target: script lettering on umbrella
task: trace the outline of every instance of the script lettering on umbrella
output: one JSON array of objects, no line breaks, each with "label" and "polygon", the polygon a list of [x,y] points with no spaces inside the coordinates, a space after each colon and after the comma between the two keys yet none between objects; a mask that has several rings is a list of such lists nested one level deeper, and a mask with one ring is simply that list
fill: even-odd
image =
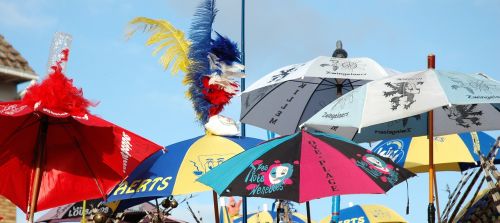
[{"label": "script lettering on umbrella", "polygon": [[20,106],[16,104],[12,104],[14,105],[0,105],[0,114],[13,115],[27,108],[27,105],[24,105]]},{"label": "script lettering on umbrella", "polygon": [[[378,129],[374,130],[375,134],[388,135],[393,135],[408,134],[412,132],[414,128],[410,127],[407,127],[411,119],[415,119],[417,121],[421,119],[421,115],[416,115],[414,116],[408,117],[398,120],[391,121],[386,123],[379,126],[380,128],[384,128],[385,127],[387,129]],[[398,127],[401,125],[403,127]]]},{"label": "script lettering on umbrella", "polygon": [[[364,217],[357,217],[348,219],[340,220],[339,223],[364,223],[366,222]],[[375,216],[377,216],[376,214]]]},{"label": "script lettering on umbrella", "polygon": [[412,128],[403,128],[405,129],[390,130],[392,129],[382,130],[377,130],[373,131],[377,134],[386,135],[394,135],[407,134],[412,132]]},{"label": "script lettering on umbrella", "polygon": [[53,116],[64,117],[69,115],[69,113],[65,112],[56,112],[52,110],[46,108],[42,108],[43,111]]},{"label": "script lettering on umbrella", "polygon": [[328,169],[325,164],[326,162],[326,160],[323,155],[321,151],[318,147],[316,142],[312,140],[309,140],[308,143],[313,149],[314,153],[318,159],[318,161],[321,167],[323,172],[332,192],[336,191],[338,190],[334,176],[331,172],[332,171]]},{"label": "script lettering on umbrella", "polygon": [[484,93],[487,94],[493,94],[498,89],[497,85],[491,84],[490,85],[487,81],[474,79],[463,80],[456,78],[452,77],[448,77],[453,83],[450,87],[454,90],[464,89],[469,93],[473,95],[474,95],[478,92]]},{"label": "script lettering on umbrella", "polygon": [[[291,178],[294,169],[293,165],[289,163],[282,163],[278,160],[275,160],[273,164],[269,165],[268,164],[264,164],[262,160],[255,160],[249,167],[249,171],[246,176],[244,181],[247,185],[246,190],[250,191],[248,195],[261,195],[273,193],[279,191],[283,191],[286,185],[290,185],[294,183]],[[298,165],[298,161],[295,161],[293,164]]]},{"label": "script lettering on umbrella", "polygon": [[114,190],[113,195],[117,195],[130,194],[141,192],[160,191],[162,191],[169,187],[169,182],[174,178],[170,176],[167,177],[159,177],[133,180],[130,184],[126,181],[124,181]]},{"label": "script lettering on umbrella", "polygon": [[355,90],[350,93],[343,96],[337,99],[331,107],[327,111],[323,111],[323,112],[322,118],[331,119],[329,120],[344,118],[348,116],[350,112],[338,112],[338,110],[342,110],[353,103],[358,93],[359,92]]},{"label": "script lettering on umbrella", "polygon": [[282,106],[280,106],[278,111],[274,113],[274,116],[270,119],[269,123],[274,125],[278,122],[279,118],[286,110],[289,104],[293,102],[291,101],[294,101],[296,95],[303,89],[308,85],[305,83],[301,83],[295,90],[290,97],[286,98]]},{"label": "script lettering on umbrella", "polygon": [[130,152],[132,149],[131,139],[129,135],[128,135],[124,132],[122,132],[121,147],[122,164],[123,163],[122,169],[123,173],[126,173],[127,164],[130,157]]},{"label": "script lettering on umbrella", "polygon": [[73,118],[83,120],[88,120],[89,118],[87,114],[82,115],[84,116],[72,116]]},{"label": "script lettering on umbrella", "polygon": [[[76,217],[82,217],[83,215],[83,207],[81,206],[77,207],[73,206],[67,213],[67,217],[69,218]],[[112,212],[110,211],[112,210],[108,207],[104,206],[99,206],[101,207],[97,208],[97,211],[104,213]],[[92,213],[92,209],[97,207],[88,207],[90,208],[86,208],[86,216],[90,216]]]},{"label": "script lettering on umbrella", "polygon": [[[329,63],[324,64],[320,64],[321,67],[328,67],[332,69],[325,72],[328,74],[343,76],[365,76],[368,74],[365,72],[360,72],[365,70],[366,64],[365,65],[362,61],[354,60],[341,60],[333,58],[331,58],[329,62],[331,63],[327,64]],[[349,71],[347,72],[338,72],[339,68],[344,68],[342,69]]]}]

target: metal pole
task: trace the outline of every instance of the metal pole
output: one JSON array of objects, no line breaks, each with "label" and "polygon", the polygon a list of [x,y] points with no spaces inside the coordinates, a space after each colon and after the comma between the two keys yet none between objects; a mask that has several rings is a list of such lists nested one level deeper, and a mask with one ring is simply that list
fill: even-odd
[{"label": "metal pole", "polygon": [[339,222],[340,202],[340,196],[338,195],[336,196],[332,196],[332,201],[331,218],[330,222],[332,223],[336,223]]},{"label": "metal pole", "polygon": [[[440,209],[439,198],[438,193],[437,176],[434,180],[434,191],[436,195],[436,201],[437,213],[437,217],[438,223],[441,223],[442,222]],[[434,168],[434,176],[436,176],[436,171]]]},{"label": "metal pole", "polygon": [[[241,59],[242,65],[246,66],[245,59],[245,0],[242,0],[241,7],[241,54]],[[244,123],[241,123],[241,133],[244,138],[246,135],[246,127]],[[245,78],[243,77],[240,82],[241,91],[242,93],[245,89]],[[241,72],[245,73],[245,69]]]},{"label": "metal pole", "polygon": [[280,221],[280,216],[281,212],[280,214],[281,208],[281,200],[278,200],[278,203],[276,213],[276,215],[277,221],[275,222],[279,223]]},{"label": "metal pole", "polygon": [[214,190],[213,192],[213,201],[214,209],[215,223],[220,223],[219,211],[218,204],[218,196],[216,192]]},{"label": "metal pole", "polygon": [[40,121],[39,133],[37,141],[37,146],[35,154],[35,164],[34,175],[32,183],[32,188],[30,200],[30,205],[28,210],[29,212],[29,222],[32,223],[34,222],[34,214],[36,211],[37,202],[40,188],[41,184],[41,180],[43,169],[43,162],[45,159],[45,145],[47,136],[48,126],[48,118],[43,115]]},{"label": "metal pole", "polygon": [[157,217],[159,222],[162,222],[162,216],[161,218],[160,213],[161,213],[159,205],[158,200],[159,199],[155,198],[156,207],[157,211]]},{"label": "metal pole", "polygon": [[[241,59],[242,65],[246,66],[245,65],[245,0],[242,0],[241,5],[241,55]],[[247,204],[247,198],[243,195],[242,200],[243,215],[242,217],[243,223],[247,223],[247,216],[248,218],[247,209],[248,211]],[[241,123],[241,134],[244,138],[246,135],[246,127],[244,123]],[[245,89],[245,78],[241,78],[240,84],[241,90],[242,93]],[[245,69],[241,72],[245,73]]]},{"label": "metal pole", "polygon": [[[429,194],[428,217],[428,222],[430,223],[434,223],[435,221],[435,217],[434,196],[434,188],[433,190],[434,182],[434,175],[435,173],[434,168],[434,164],[433,155],[434,157],[433,148],[433,112],[432,110],[428,112],[428,132],[429,154]],[[435,69],[435,56],[434,54],[430,54],[429,56],[428,54],[428,69]]]},{"label": "metal pole", "polygon": [[310,204],[308,200],[306,203],[306,209],[307,219],[307,223],[311,223],[311,217],[310,208]]}]

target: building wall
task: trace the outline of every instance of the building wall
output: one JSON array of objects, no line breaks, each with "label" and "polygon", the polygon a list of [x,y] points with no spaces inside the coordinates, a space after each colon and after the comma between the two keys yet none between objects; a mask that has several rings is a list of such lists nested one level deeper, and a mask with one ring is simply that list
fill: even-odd
[{"label": "building wall", "polygon": [[16,207],[8,200],[1,196],[0,197],[0,218],[4,218],[1,220],[0,221],[2,223],[16,223]]},{"label": "building wall", "polygon": [[[16,223],[16,206],[11,203],[10,201],[5,198],[1,196],[0,197],[0,223]],[[0,101],[6,101],[13,100],[17,98],[17,88],[15,84],[11,83],[0,83]]]},{"label": "building wall", "polygon": [[4,83],[0,82],[0,101],[6,101],[13,100],[17,99],[18,95],[17,94],[17,88],[16,84],[12,83]]}]

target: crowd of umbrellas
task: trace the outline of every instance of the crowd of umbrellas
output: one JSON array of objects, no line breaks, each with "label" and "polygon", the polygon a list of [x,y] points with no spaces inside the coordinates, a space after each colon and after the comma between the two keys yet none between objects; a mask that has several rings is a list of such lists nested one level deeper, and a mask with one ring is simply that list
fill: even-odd
[{"label": "crowd of umbrellas", "polygon": [[[246,136],[225,136],[208,133],[163,147],[140,136],[90,113],[87,108],[92,105],[64,74],[63,65],[67,61],[68,49],[64,49],[45,80],[30,87],[20,101],[0,102],[0,193],[26,213],[30,222],[34,222],[34,213],[60,206],[58,210],[71,210],[70,203],[87,201],[94,209],[79,216],[92,215],[94,220],[117,217],[116,213],[122,213],[121,219],[144,219],[149,216],[151,222],[170,222],[167,218],[178,204],[174,196],[211,191],[214,196],[214,213],[216,222],[259,222],[280,221],[283,214],[282,202],[307,203],[307,216],[296,217],[297,213],[290,215],[305,222],[311,222],[309,202],[320,198],[351,194],[382,194],[419,173],[429,172],[429,222],[435,222],[435,171],[461,171],[479,166],[481,156],[495,146],[495,139],[481,131],[500,130],[500,83],[484,74],[466,74],[435,69],[434,55],[429,56],[428,69],[415,72],[401,73],[385,68],[368,58],[319,57],[305,63],[289,65],[263,76],[241,94],[241,122],[262,128],[281,135],[266,141]],[[219,211],[218,196],[260,197],[279,200],[275,209],[246,214],[246,207],[243,216],[228,216],[227,212]],[[363,212],[364,222],[378,222],[372,213],[375,208],[382,214],[383,207],[362,205],[348,208],[341,212],[341,219],[355,218]],[[38,222],[47,222],[56,218],[69,220],[68,213],[63,211],[50,211],[47,217],[42,217]],[[357,143],[381,141],[373,150],[367,150]],[[137,204],[144,215],[122,214]],[[395,218],[394,222],[406,222],[390,209],[386,212]],[[97,215],[98,211],[107,212],[107,216]],[[78,203],[84,210],[87,202]],[[494,153],[493,162],[499,161]],[[329,217],[321,222],[333,221]]]}]

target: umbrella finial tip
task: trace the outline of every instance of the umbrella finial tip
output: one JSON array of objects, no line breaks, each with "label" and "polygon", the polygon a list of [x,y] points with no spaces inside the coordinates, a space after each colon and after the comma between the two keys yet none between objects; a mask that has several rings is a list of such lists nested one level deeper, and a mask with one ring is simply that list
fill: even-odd
[{"label": "umbrella finial tip", "polygon": [[337,40],[336,44],[336,48],[338,49],[342,49],[343,48],[342,41],[341,40]]}]

